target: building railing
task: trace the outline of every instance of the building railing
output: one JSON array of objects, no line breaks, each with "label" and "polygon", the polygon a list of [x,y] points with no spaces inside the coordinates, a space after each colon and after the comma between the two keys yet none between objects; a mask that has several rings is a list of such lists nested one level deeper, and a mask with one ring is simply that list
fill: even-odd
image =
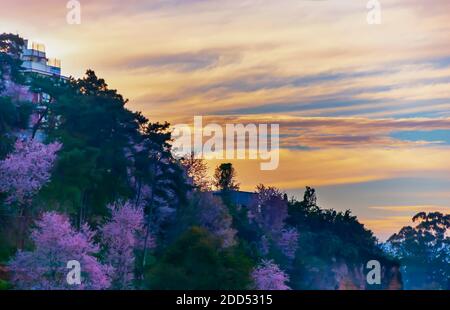
[{"label": "building railing", "polygon": [[53,67],[57,68],[61,68],[61,60],[55,58],[51,58],[47,61],[47,65]]}]

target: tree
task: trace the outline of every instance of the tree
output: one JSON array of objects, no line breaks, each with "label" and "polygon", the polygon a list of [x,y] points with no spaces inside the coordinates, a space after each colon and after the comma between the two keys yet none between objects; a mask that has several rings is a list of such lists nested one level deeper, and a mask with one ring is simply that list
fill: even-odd
[{"label": "tree", "polygon": [[288,229],[283,229],[280,236],[277,241],[277,245],[281,250],[284,255],[290,259],[294,259],[298,246],[299,235],[298,231],[294,228],[286,228]]},{"label": "tree", "polygon": [[52,102],[48,107],[46,126],[42,128],[50,139],[55,139],[64,143],[64,149],[60,155],[62,159],[55,169],[53,180],[43,195],[45,200],[56,201],[78,216],[78,227],[91,216],[105,216],[108,212],[105,206],[121,197],[131,198],[133,190],[130,184],[127,169],[131,163],[127,152],[131,150],[140,136],[140,126],[141,116],[125,108],[127,100],[114,89],[110,89],[105,80],[98,77],[93,70],[88,70],[85,77],[77,80],[71,79],[62,84],[58,81],[46,79],[34,79],[33,87],[50,95]]},{"label": "tree", "polygon": [[317,206],[317,198],[315,189],[307,187],[302,200],[291,199],[288,203],[288,217],[285,222],[288,226],[284,229],[295,228],[298,233],[298,244],[294,259],[289,269],[291,280],[291,288],[296,289],[306,289],[335,288],[329,284],[336,280],[336,274],[329,268],[339,262],[343,262],[348,266],[363,266],[370,260],[377,259],[384,266],[393,268],[398,265],[398,261],[387,256],[380,248],[372,232],[364,227],[349,210],[340,212],[332,209],[323,209]]},{"label": "tree", "polygon": [[171,290],[175,289],[182,290],[205,290],[246,289],[250,284],[250,273],[252,266],[251,261],[239,250],[235,248],[223,249],[218,240],[211,236],[205,229],[194,227],[184,233],[174,244],[169,247],[160,260],[148,271],[147,282],[148,287],[152,289],[158,289]]},{"label": "tree", "polygon": [[51,171],[54,165],[57,156],[56,153],[61,149],[62,145],[57,142],[46,145],[34,140],[18,140],[15,145],[15,150],[4,160],[0,162],[0,191],[7,194],[6,203],[13,204],[17,203],[20,206],[24,206],[30,203],[32,198],[41,190],[41,188],[49,182],[51,175]]},{"label": "tree", "polygon": [[65,94],[71,94],[70,82],[68,83],[59,77],[54,77],[42,76],[38,74],[32,73],[29,75],[32,77],[29,81],[29,92],[37,94],[45,94],[46,96],[42,98],[39,103],[39,107],[35,106],[35,110],[33,112],[29,126],[31,130],[31,138],[34,139],[39,130],[44,132],[58,125],[61,115],[54,114],[54,106],[56,102],[56,98],[63,96]]},{"label": "tree", "polygon": [[401,263],[404,275],[405,287],[409,289],[450,289],[450,238],[447,233],[450,227],[450,216],[437,212],[428,213],[422,212],[414,216],[412,220],[417,225],[414,227],[408,226],[404,227],[396,234],[392,235],[384,246],[387,251],[399,259]]},{"label": "tree", "polygon": [[25,102],[15,103],[17,102],[12,102],[11,98],[7,97],[0,97],[0,159],[4,159],[5,156],[12,151],[16,138],[13,132],[19,130],[28,128],[29,119],[32,108],[32,104]]},{"label": "tree", "polygon": [[256,223],[260,230],[260,253],[265,256],[271,254],[271,250],[275,249],[277,252],[281,252],[282,255],[290,261],[294,260],[298,245],[298,241],[299,235],[297,229],[286,225],[286,220],[288,217],[288,202],[285,195],[278,189],[274,187],[267,187],[261,184],[257,186],[256,198],[250,206],[248,214],[249,220]]},{"label": "tree", "polygon": [[229,213],[228,209],[219,198],[215,197],[210,193],[199,193],[198,208],[196,214],[199,220],[199,225],[205,228],[221,241],[222,246],[225,248],[230,247],[236,244],[236,230],[232,226],[232,222],[233,220]]},{"label": "tree", "polygon": [[285,273],[272,261],[263,260],[260,265],[255,268],[252,272],[251,276],[256,290],[290,290],[290,287],[285,283],[289,282],[289,276]]},{"label": "tree", "polygon": [[17,58],[21,52],[23,47],[25,43],[23,39],[19,36],[14,34],[10,34],[4,33],[0,35],[0,53],[5,53]]},{"label": "tree", "polygon": [[305,208],[309,210],[316,210],[318,209],[317,202],[317,198],[315,189],[307,186],[304,195],[303,203],[304,207]]},{"label": "tree", "polygon": [[[105,216],[109,211],[104,207],[119,198],[133,199],[135,204],[144,206],[146,229],[145,235],[149,237],[151,233],[159,237],[166,223],[172,219],[177,207],[185,202],[185,195],[188,188],[183,170],[178,161],[174,159],[171,153],[171,132],[169,123],[152,123],[141,114],[132,112],[125,108],[127,101],[115,90],[109,88],[105,80],[98,77],[92,70],[88,70],[84,78],[76,80],[72,79],[60,87],[53,87],[51,83],[40,81],[34,85],[55,99],[49,107],[48,116],[54,119],[44,128],[49,138],[61,140],[65,146],[60,155],[61,159],[55,170],[53,180],[42,194],[44,200],[57,202],[64,205],[64,209],[77,213],[78,225],[95,216]],[[146,255],[142,255],[144,263]]]},{"label": "tree", "polygon": [[214,175],[214,185],[218,190],[223,191],[230,191],[239,190],[239,185],[236,181],[236,173],[234,168],[231,163],[226,163],[219,165],[216,169]]},{"label": "tree", "polygon": [[[36,228],[32,231],[31,238],[33,240],[35,248],[30,252],[25,252],[19,251],[9,264],[12,277],[11,279],[14,286],[18,289],[56,290],[67,289],[73,289],[77,290],[86,289],[107,289],[110,285],[110,281],[109,277],[110,269],[109,267],[100,263],[95,256],[99,253],[99,247],[93,242],[94,234],[87,225],[83,226],[80,232],[75,231],[72,227],[67,217],[58,213],[51,212],[42,214],[41,219],[36,222]],[[81,285],[70,285],[67,280],[68,269],[67,268],[67,263],[74,260],[79,261],[81,268]]]},{"label": "tree", "polygon": [[[142,246],[142,238],[144,230],[144,216],[142,207],[135,207],[130,201],[114,203],[108,206],[111,211],[111,220],[103,226],[101,230],[102,234],[102,240],[106,247],[106,262],[111,265],[114,269],[111,280],[113,289],[129,289],[133,287],[134,274],[135,270],[135,250]],[[151,243],[150,248],[153,244],[153,240],[149,239]]]},{"label": "tree", "polygon": [[208,167],[204,159],[198,158],[195,157],[195,153],[191,153],[181,159],[181,162],[186,171],[187,175],[192,181],[194,187],[201,191],[209,191],[211,188],[211,182],[208,176]]},{"label": "tree", "polygon": [[18,207],[19,219],[19,242],[18,247],[24,248],[26,225],[30,211],[31,203],[34,196],[50,181],[51,171],[57,157],[57,152],[61,149],[62,145],[57,142],[46,145],[34,140],[18,140],[15,145],[15,149],[7,158],[0,162],[0,192],[6,193],[6,203],[9,205],[15,205]]},{"label": "tree", "polygon": [[[178,206],[187,202],[186,197],[187,192],[190,187],[187,183],[183,169],[179,163],[172,155],[171,135],[170,124],[166,123],[148,123],[143,128],[141,140],[138,145],[138,150],[135,157],[134,168],[135,172],[140,171],[136,175],[136,181],[137,201],[142,201],[144,205],[146,232],[145,230],[146,241],[150,236],[152,230],[158,232],[162,235],[163,228],[175,217],[176,209]],[[147,242],[144,242],[142,266],[142,271],[145,268],[147,256]]]},{"label": "tree", "polygon": [[261,184],[257,186],[257,192],[256,190],[257,197],[250,207],[249,213],[249,217],[257,223],[263,231],[271,236],[278,235],[282,230],[285,224],[285,221],[288,215],[288,206],[286,201],[282,192],[273,187],[266,187]]},{"label": "tree", "polygon": [[9,79],[16,83],[23,84],[24,82],[24,78],[21,72],[21,68],[22,62],[20,59],[20,54],[25,43],[23,39],[17,35],[4,33],[0,35],[0,94],[5,90],[4,79]]}]

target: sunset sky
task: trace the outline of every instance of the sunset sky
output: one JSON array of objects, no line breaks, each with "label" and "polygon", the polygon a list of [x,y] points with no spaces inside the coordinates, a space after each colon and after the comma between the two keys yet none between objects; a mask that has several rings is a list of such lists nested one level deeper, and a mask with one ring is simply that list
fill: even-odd
[{"label": "sunset sky", "polygon": [[194,115],[208,116],[211,121],[222,123],[280,123],[281,147],[280,168],[274,171],[260,171],[258,161],[234,161],[243,190],[252,190],[259,183],[277,186],[300,198],[306,185],[317,187],[320,207],[342,210],[351,209],[363,223],[382,239],[399,230],[418,211],[449,211],[450,195],[450,0],[380,0],[382,7],[382,25],[367,25],[367,0],[111,0],[82,1],[82,25],[69,25],[66,21],[66,0],[2,0],[0,16],[0,32],[11,32],[46,45],[48,56],[62,59],[63,74],[80,78],[89,67],[131,101],[128,108],[141,111],[153,121],[169,121],[174,124],[192,122]]}]

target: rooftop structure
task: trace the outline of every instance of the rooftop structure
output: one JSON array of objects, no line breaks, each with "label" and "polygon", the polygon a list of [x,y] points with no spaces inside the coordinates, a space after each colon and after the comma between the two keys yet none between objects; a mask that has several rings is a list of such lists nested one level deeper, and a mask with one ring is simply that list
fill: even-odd
[{"label": "rooftop structure", "polygon": [[23,63],[22,66],[25,72],[31,72],[40,74],[48,76],[61,76],[61,61],[56,59],[49,59],[46,55],[45,46],[42,44],[33,43],[29,44],[27,39],[25,40],[25,44],[21,55],[21,59]]},{"label": "rooftop structure", "polygon": [[214,191],[213,194],[214,196],[224,198],[222,197],[227,197],[231,203],[232,203],[239,206],[249,207],[257,198],[257,194],[253,192],[235,191],[230,191],[226,192],[220,191]]}]

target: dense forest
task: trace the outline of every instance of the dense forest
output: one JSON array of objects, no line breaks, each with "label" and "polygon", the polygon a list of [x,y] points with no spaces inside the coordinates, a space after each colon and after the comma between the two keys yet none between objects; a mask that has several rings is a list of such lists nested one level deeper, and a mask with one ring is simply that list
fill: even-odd
[{"label": "dense forest", "polygon": [[[0,289],[295,289],[450,289],[450,240],[448,234],[450,216],[439,213],[420,213],[413,218],[416,227],[405,227],[383,244],[348,211],[342,212],[318,207],[315,189],[307,187],[303,199],[290,198],[280,189],[258,184],[253,193],[239,192],[238,173],[230,163],[217,166],[213,177],[209,179],[207,163],[191,154],[178,158],[172,152],[171,124],[153,122],[142,114],[127,109],[127,100],[90,69],[83,78],[66,80],[22,73],[19,54],[24,41],[16,35],[4,34],[0,37]],[[38,105],[15,98],[12,91],[13,87],[25,87],[31,93],[45,93],[47,98]],[[378,260],[382,267],[381,284],[370,284],[366,281],[367,261]],[[80,262],[82,277],[81,285],[70,285],[66,279],[68,261]],[[244,203],[239,195],[249,197]]]}]

